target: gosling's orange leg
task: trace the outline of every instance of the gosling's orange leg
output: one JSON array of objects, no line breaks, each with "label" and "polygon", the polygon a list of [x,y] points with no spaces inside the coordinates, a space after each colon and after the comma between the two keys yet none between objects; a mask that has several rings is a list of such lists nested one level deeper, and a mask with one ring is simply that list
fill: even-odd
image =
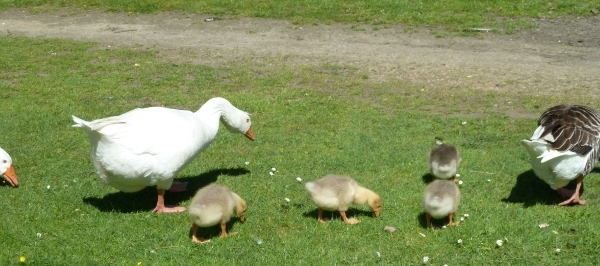
[{"label": "gosling's orange leg", "polygon": [[326,223],[327,222],[323,219],[322,215],[323,213],[323,209],[319,208],[318,211],[318,221],[322,223]]},{"label": "gosling's orange leg", "polygon": [[227,237],[226,227],[226,223],[221,223],[220,225],[221,229],[222,233],[221,231],[221,235],[220,237],[222,238]]},{"label": "gosling's orange leg", "polygon": [[340,215],[341,215],[344,222],[344,223],[352,225],[360,223],[360,220],[359,220],[355,218],[347,218],[346,213],[345,211],[340,211]]},{"label": "gosling's orange leg", "polygon": [[[570,204],[574,204],[585,205],[586,201],[580,199],[580,191],[582,183],[584,177],[581,175],[577,178],[577,182],[575,190],[569,199],[566,200],[558,204],[560,206],[568,205]],[[563,195],[568,194],[564,191],[567,189],[560,188],[558,193],[564,196],[562,197],[566,197]]]},{"label": "gosling's orange leg", "polygon": [[426,213],[426,218],[427,228],[432,228],[431,225],[431,215],[428,213]]},{"label": "gosling's orange leg", "polygon": [[198,226],[196,224],[192,224],[192,242],[197,243],[206,243],[210,241],[210,240],[205,239],[201,237],[199,239],[196,235],[198,230]]},{"label": "gosling's orange leg", "polygon": [[449,217],[449,222],[447,226],[455,226],[459,225],[460,221],[456,222],[453,222],[453,218],[455,214],[456,213],[451,213],[447,216]]},{"label": "gosling's orange leg", "polygon": [[344,211],[339,211],[340,214],[342,218],[344,223],[349,223],[349,221],[346,215],[346,212]]}]

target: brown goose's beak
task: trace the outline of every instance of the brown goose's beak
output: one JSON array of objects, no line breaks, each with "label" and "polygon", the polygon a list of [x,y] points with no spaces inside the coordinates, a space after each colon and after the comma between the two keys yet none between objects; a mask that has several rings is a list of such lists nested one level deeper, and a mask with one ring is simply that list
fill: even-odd
[{"label": "brown goose's beak", "polygon": [[11,165],[7,170],[2,176],[10,185],[14,187],[18,187],[18,182],[14,169],[15,168]]},{"label": "brown goose's beak", "polygon": [[252,130],[252,128],[249,128],[247,132],[245,134],[246,137],[252,141],[254,141],[254,136]]}]

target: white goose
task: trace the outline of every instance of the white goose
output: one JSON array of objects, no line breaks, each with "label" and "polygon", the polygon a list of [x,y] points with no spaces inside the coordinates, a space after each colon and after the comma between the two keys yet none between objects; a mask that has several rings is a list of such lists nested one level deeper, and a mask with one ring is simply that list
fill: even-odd
[{"label": "white goose", "polygon": [[138,191],[148,186],[157,186],[158,198],[154,212],[179,212],[186,209],[182,207],[166,207],[164,203],[164,196],[166,188],[176,192],[185,190],[186,183],[173,182],[174,177],[213,141],[218,131],[220,120],[231,132],[245,134],[250,140],[254,140],[250,118],[247,113],[238,109],[225,99],[221,98],[213,98],[208,101],[195,113],[185,110],[179,110],[160,107],[153,107],[136,109],[120,115],[96,120],[89,122],[73,116],[75,123],[74,127],[82,127],[88,135],[91,145],[91,156],[96,171],[103,182],[124,192],[133,192]]},{"label": "white goose", "polygon": [[1,148],[0,149],[0,173],[6,182],[7,182],[13,187],[18,187],[18,180],[14,170],[14,168],[12,165],[12,160],[10,156],[6,151]]},{"label": "white goose", "polygon": [[[584,205],[586,201],[579,198],[580,190],[583,179],[597,164],[600,153],[600,114],[591,108],[578,105],[559,105],[550,108],[541,115],[537,128],[530,139],[521,141],[531,156],[530,162],[536,175],[547,183],[561,195],[565,200],[558,205],[566,205],[571,203]],[[565,190],[564,186],[576,178],[577,182],[575,191]]]}]

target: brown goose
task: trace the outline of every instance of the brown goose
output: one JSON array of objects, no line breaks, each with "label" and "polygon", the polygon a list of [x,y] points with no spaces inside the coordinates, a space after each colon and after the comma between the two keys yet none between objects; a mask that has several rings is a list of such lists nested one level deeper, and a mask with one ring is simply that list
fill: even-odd
[{"label": "brown goose", "polygon": [[[584,205],[586,201],[580,199],[580,190],[583,179],[597,164],[600,153],[600,114],[589,107],[578,105],[557,105],[546,110],[541,116],[537,128],[530,139],[521,141],[531,156],[530,162],[536,175],[547,183],[561,195],[565,200],[558,205],[579,204]],[[562,188],[575,178],[578,182],[574,191]]]},{"label": "brown goose", "polygon": [[429,160],[429,165],[431,174],[435,177],[441,179],[454,179],[459,165],[461,161],[460,155],[456,147],[442,143],[441,139],[436,139],[436,146],[430,151]]}]

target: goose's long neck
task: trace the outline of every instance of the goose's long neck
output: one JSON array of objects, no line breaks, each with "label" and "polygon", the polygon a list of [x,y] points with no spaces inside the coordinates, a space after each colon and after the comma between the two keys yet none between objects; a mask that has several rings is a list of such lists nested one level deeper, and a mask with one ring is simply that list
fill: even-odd
[{"label": "goose's long neck", "polygon": [[219,126],[219,121],[222,119],[228,121],[231,108],[234,108],[228,101],[222,98],[212,98],[203,105],[195,114],[203,120],[208,127],[208,129],[213,137],[216,136]]}]

